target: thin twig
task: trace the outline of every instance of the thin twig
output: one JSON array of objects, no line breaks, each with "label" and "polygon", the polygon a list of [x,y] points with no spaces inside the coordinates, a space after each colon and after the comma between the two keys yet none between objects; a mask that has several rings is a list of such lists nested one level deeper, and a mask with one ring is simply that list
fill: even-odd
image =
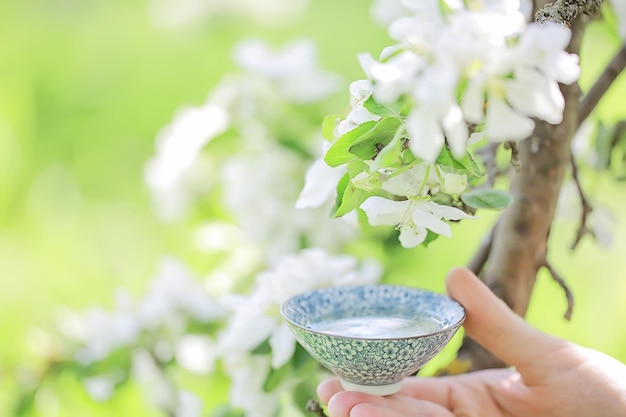
[{"label": "thin twig", "polygon": [[498,165],[496,156],[499,145],[499,143],[490,143],[482,149],[477,150],[485,167],[487,175],[485,186],[489,188],[493,188],[495,182],[498,176],[502,175],[504,172]]},{"label": "thin twig", "polygon": [[578,167],[573,154],[570,154],[570,161],[572,172],[572,176],[578,192],[581,204],[581,216],[579,228],[578,228],[575,239],[569,248],[573,250],[577,247],[583,236],[587,234],[593,234],[592,230],[587,225],[588,216],[593,210],[593,208],[585,194],[582,187],[578,173]]},{"label": "thin twig", "polygon": [[325,413],[318,401],[310,399],[307,403],[305,407],[305,411],[316,414],[319,417],[328,417]]},{"label": "thin twig", "polygon": [[546,259],[541,263],[541,266],[547,269],[550,273],[554,281],[557,282],[564,292],[567,300],[568,306],[564,316],[565,320],[571,320],[571,318],[574,306],[574,300],[572,292],[565,281]]},{"label": "thin twig", "polygon": [[585,95],[580,103],[578,120],[579,126],[583,123],[595,108],[608,89],[619,75],[626,67],[626,45],[625,43],[616,54],[593,85]]},{"label": "thin twig", "polygon": [[510,164],[515,170],[519,172],[521,169],[521,162],[518,149],[517,142],[512,141],[508,141],[503,144],[505,149],[507,149],[511,151],[510,160]]}]

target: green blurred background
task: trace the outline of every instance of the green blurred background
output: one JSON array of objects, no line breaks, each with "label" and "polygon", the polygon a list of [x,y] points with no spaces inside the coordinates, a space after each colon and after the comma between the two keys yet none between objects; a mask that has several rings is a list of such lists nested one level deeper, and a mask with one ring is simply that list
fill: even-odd
[{"label": "green blurred background", "polygon": [[[153,152],[155,135],[180,106],[202,104],[208,92],[225,73],[234,69],[230,54],[234,43],[252,36],[264,38],[278,46],[296,37],[310,37],[318,42],[322,68],[343,74],[347,80],[362,78],[355,54],[366,51],[375,55],[389,43],[385,30],[372,23],[367,3],[355,0],[313,0],[303,18],[290,25],[269,26],[234,18],[207,19],[203,24],[175,29],[155,28],[148,16],[148,3],[137,0],[8,1],[0,3],[0,279],[0,415],[7,416],[18,385],[28,381],[30,374],[17,368],[37,369],[38,328],[51,329],[56,308],[64,306],[80,310],[94,304],[110,306],[115,288],[125,287],[133,294],[139,294],[153,275],[160,255],[171,252],[193,262],[198,255],[192,253],[186,227],[164,227],[156,218],[143,179],[143,165]],[[586,172],[585,183],[591,195],[618,215],[612,248],[602,249],[587,238],[573,254],[568,248],[577,227],[575,219],[559,221],[552,232],[551,261],[568,280],[577,299],[572,322],[562,320],[566,302],[558,286],[542,273],[528,319],[542,329],[605,352],[626,362],[626,257],[626,218],[621,215],[626,199],[625,186],[608,176]],[[454,240],[441,239],[428,249],[405,250],[389,255],[388,280],[442,290],[444,273],[452,266],[466,263],[495,217],[488,213],[479,221],[457,225]],[[160,415],[143,402],[140,391],[131,384],[109,402],[100,404],[89,399],[75,379],[62,378],[38,399],[40,416]],[[584,42],[582,88],[587,88],[620,44],[613,23],[594,23]],[[626,81],[622,75],[595,115],[611,122],[626,118]],[[218,377],[193,383],[207,392],[207,400],[225,397],[224,381]],[[340,111],[347,102],[347,94],[340,94],[328,113]]]}]

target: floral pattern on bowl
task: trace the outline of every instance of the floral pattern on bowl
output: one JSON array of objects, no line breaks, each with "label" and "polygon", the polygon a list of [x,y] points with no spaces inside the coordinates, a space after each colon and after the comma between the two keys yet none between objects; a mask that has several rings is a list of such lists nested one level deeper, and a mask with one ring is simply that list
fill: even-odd
[{"label": "floral pattern on bowl", "polygon": [[[382,391],[366,387],[390,386],[384,393],[396,392],[399,388],[398,383],[407,376],[413,375],[446,345],[461,325],[465,317],[465,312],[462,306],[445,295],[415,288],[389,285],[367,285],[361,286],[322,288],[293,297],[282,305],[281,312],[299,343],[319,362],[339,377],[344,387],[377,393]],[[403,324],[417,322],[416,328]],[[360,323],[353,326],[344,323]]]}]

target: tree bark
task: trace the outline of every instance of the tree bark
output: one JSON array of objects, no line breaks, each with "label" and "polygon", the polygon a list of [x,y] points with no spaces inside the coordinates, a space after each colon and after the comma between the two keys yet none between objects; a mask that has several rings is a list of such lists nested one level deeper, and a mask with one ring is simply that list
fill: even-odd
[{"label": "tree bark", "polygon": [[[517,313],[522,316],[526,314],[539,269],[547,263],[547,243],[564,175],[570,163],[570,144],[578,126],[578,111],[581,94],[577,83],[560,87],[566,102],[562,124],[554,125],[537,120],[533,136],[518,144],[521,168],[510,172],[510,191],[515,201],[503,212],[493,233],[489,255],[482,277],[489,287]],[[507,366],[467,337],[459,353],[459,360],[468,360],[470,370]],[[568,52],[579,54],[584,23],[580,17],[571,23],[572,37]],[[537,0],[536,10],[545,6],[545,1]]]}]

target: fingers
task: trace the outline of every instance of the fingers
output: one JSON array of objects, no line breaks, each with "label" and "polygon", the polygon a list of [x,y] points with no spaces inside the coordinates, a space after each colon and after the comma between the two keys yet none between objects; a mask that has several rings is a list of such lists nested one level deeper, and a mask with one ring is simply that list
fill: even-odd
[{"label": "fingers", "polygon": [[320,383],[317,388],[317,393],[320,400],[323,404],[328,404],[331,397],[338,392],[343,391],[338,378],[329,378]]},{"label": "fingers", "polygon": [[563,346],[565,342],[561,340],[541,332],[528,324],[520,317],[511,311],[506,304],[493,294],[488,287],[467,269],[459,268],[451,270],[447,277],[446,283],[448,294],[464,306],[467,314],[464,326],[468,335],[504,362],[516,367],[520,373],[524,374],[524,367],[543,355],[553,352]]},{"label": "fingers", "polygon": [[[449,386],[450,378],[408,378],[404,380],[402,388],[399,394],[421,400],[424,400],[438,404],[449,409],[450,403],[449,395],[450,391]],[[338,378],[331,378],[323,381],[317,388],[317,393],[320,400],[325,404],[329,404],[330,399],[336,394],[344,390],[340,384]]]},{"label": "fingers", "polygon": [[358,392],[346,391],[339,391],[331,396],[328,403],[328,409],[330,417],[453,417],[453,414],[444,408],[436,404],[426,401],[417,400],[403,395],[397,394],[384,397],[370,395]]}]

